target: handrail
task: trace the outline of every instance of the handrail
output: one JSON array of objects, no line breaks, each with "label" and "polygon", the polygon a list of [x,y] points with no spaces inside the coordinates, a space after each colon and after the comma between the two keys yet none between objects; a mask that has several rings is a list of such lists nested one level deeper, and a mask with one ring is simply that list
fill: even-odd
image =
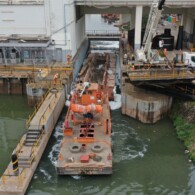
[{"label": "handrail", "polygon": [[50,91],[49,88],[48,90],[43,96],[40,102],[36,108],[35,106],[35,109],[31,115],[29,115],[29,117],[26,121],[26,128],[28,128],[30,124],[30,123],[37,112],[38,110],[39,109],[46,98]]},{"label": "handrail", "polygon": [[177,70],[159,70],[141,71],[135,71],[137,70],[132,71],[128,71],[128,73],[130,80],[151,80],[156,79],[154,80],[165,79],[191,79],[195,78],[195,75],[193,74],[189,74],[187,69],[179,69]]},{"label": "handrail", "polygon": [[39,137],[34,144],[32,148],[32,154],[31,152],[32,155],[31,156],[30,165],[32,165],[32,163],[35,157],[35,151],[39,144],[41,139],[42,139],[42,138],[44,134],[44,130],[42,127],[41,132],[41,133]]},{"label": "handrail", "polygon": [[116,30],[117,31],[109,30],[88,30],[87,32],[86,30],[86,35],[89,36],[113,36],[113,37],[117,36],[121,36],[121,32],[120,32]]}]

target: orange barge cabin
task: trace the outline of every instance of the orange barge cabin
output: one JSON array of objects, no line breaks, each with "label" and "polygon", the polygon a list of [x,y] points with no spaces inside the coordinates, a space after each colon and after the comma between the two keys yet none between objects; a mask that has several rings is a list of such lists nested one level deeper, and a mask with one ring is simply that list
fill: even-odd
[{"label": "orange barge cabin", "polygon": [[64,136],[62,141],[56,169],[59,175],[108,175],[112,174],[112,157],[111,134],[111,125],[110,110],[109,105],[108,94],[105,89],[96,83],[85,82],[77,84],[72,95],[71,99],[71,103],[68,110],[63,126],[63,134]]}]

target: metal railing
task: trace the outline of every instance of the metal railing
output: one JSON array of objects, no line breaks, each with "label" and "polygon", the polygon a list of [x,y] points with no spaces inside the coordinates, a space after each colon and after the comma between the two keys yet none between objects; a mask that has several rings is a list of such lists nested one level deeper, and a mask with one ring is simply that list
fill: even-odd
[{"label": "metal railing", "polygon": [[189,71],[185,69],[176,69],[172,70],[145,70],[141,71],[143,70],[136,71],[138,70],[128,71],[128,73],[130,80],[134,81],[147,80],[159,80],[164,79],[162,80],[171,79],[194,79],[195,77],[195,75],[191,73],[189,73]]},{"label": "metal railing", "polygon": [[[108,5],[112,6],[116,5],[121,6],[137,6],[135,5],[150,6],[152,4],[153,0],[111,0],[113,1],[107,0],[74,0],[74,1],[76,5],[80,5],[96,6],[108,6]],[[167,0],[166,3],[167,6],[175,6],[175,5],[183,7],[191,7],[195,6],[195,1],[193,0],[185,0],[187,1],[179,0]]]},{"label": "metal railing", "polygon": [[48,60],[44,59],[24,59],[24,64],[27,65],[46,65],[50,63]]},{"label": "metal railing", "polygon": [[36,106],[32,114],[30,115],[29,116],[27,120],[26,121],[26,128],[28,128],[30,124],[30,123],[37,112],[46,98],[50,91],[50,89],[48,89],[48,90],[43,96],[40,102],[37,107]]},{"label": "metal railing", "polygon": [[88,30],[87,32],[86,30],[86,35],[89,37],[94,36],[103,37],[101,36],[114,37],[120,37],[121,35],[121,33],[120,32],[116,30],[117,31],[109,30]]}]

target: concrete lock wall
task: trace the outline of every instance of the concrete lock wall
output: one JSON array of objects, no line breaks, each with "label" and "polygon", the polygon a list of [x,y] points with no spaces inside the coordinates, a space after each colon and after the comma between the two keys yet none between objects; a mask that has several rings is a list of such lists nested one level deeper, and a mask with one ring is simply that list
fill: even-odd
[{"label": "concrete lock wall", "polygon": [[125,114],[140,121],[144,123],[154,123],[166,116],[170,109],[172,104],[172,97],[152,92],[151,93],[147,92],[146,94],[143,89],[141,96],[140,94],[140,90],[137,94],[134,90],[133,94],[124,92],[122,94],[122,114]]},{"label": "concrete lock wall", "polygon": [[0,81],[0,94],[17,94],[22,95],[26,94],[26,87],[27,79],[9,78],[1,78]]},{"label": "concrete lock wall", "polygon": [[63,91],[60,97],[58,97],[60,98],[53,101],[57,101],[56,107],[55,108],[51,115],[49,117],[45,125],[45,128],[47,131],[51,131],[54,127],[57,121],[62,110],[64,106],[65,98],[65,91]]}]

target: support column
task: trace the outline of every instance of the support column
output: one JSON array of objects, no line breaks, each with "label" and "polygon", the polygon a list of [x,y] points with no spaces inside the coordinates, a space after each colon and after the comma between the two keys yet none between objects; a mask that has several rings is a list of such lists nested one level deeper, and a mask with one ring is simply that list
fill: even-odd
[{"label": "support column", "polygon": [[11,93],[11,79],[7,78],[7,92],[9,96]]},{"label": "support column", "polygon": [[3,53],[3,57],[5,65],[7,66],[8,64],[7,65],[7,60],[5,48],[2,48]]},{"label": "support column", "polygon": [[141,38],[142,22],[142,18],[143,6],[136,6],[135,21],[135,35],[134,48],[135,50],[140,48],[141,44]]},{"label": "support column", "polygon": [[50,0],[46,0],[45,2],[44,0],[44,4],[45,16],[45,25],[46,35],[49,36],[51,35],[51,31],[50,18]]},{"label": "support column", "polygon": [[135,16],[136,12],[135,8],[133,8],[131,9],[130,22],[130,30],[136,29],[135,28]]}]

